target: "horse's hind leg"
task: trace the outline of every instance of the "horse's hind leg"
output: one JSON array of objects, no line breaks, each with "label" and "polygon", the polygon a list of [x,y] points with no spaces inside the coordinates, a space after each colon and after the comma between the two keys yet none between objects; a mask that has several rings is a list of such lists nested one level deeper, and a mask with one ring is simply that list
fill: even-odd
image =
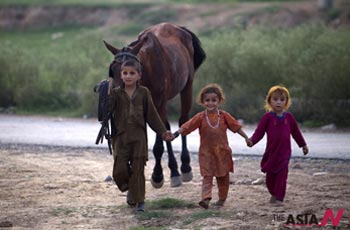
[{"label": "horse's hind leg", "polygon": [[163,172],[161,164],[161,160],[164,150],[163,141],[161,135],[158,135],[157,134],[155,143],[153,147],[153,152],[155,159],[155,164],[152,175],[151,179],[151,183],[154,188],[159,188],[163,186],[164,180]]},{"label": "horse's hind leg", "polygon": [[[171,174],[170,176],[171,180],[171,187],[177,187],[181,185],[182,184],[182,180],[179,172],[178,171],[178,167],[176,159],[174,155],[173,149],[171,143],[172,142],[166,142],[167,149],[168,153],[168,167],[170,168]],[[166,121],[166,126],[167,130],[170,130],[170,125],[168,121]]]},{"label": "horse's hind leg", "polygon": [[[188,82],[185,88],[181,93],[181,116],[179,120],[179,126],[181,127],[182,124],[189,120],[189,114],[192,104],[192,82]],[[193,177],[192,170],[190,164],[190,156],[189,152],[187,148],[187,141],[186,136],[181,136],[182,140],[181,162],[182,162],[181,168],[182,176],[182,181],[186,182],[191,181]]]},{"label": "horse's hind leg", "polygon": [[181,160],[182,164],[181,167],[182,177],[182,181],[187,182],[191,181],[193,177],[192,170],[190,164],[190,159],[189,152],[187,148],[187,141],[186,136],[182,136],[182,147]]}]

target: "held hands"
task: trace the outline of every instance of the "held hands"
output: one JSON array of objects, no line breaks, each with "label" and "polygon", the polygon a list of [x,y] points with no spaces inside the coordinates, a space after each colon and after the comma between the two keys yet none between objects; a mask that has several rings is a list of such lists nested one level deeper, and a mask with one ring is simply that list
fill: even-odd
[{"label": "held hands", "polygon": [[302,147],[303,153],[305,155],[307,155],[309,151],[308,147],[306,146],[308,145],[306,145]]},{"label": "held hands", "polygon": [[166,132],[162,134],[162,137],[164,141],[172,141],[180,135],[181,129],[179,129],[179,130],[173,133],[169,132],[171,131],[166,131]]},{"label": "held hands", "polygon": [[175,138],[173,134],[172,135],[171,131],[167,130],[169,131],[164,132],[162,135],[162,139],[165,141],[173,141]]},{"label": "held hands", "polygon": [[252,147],[254,145],[251,139],[249,138],[245,138],[246,143],[248,147]]},{"label": "held hands", "polygon": [[251,139],[249,138],[248,137],[244,131],[240,128],[241,129],[237,130],[237,133],[241,135],[245,140],[248,147],[252,147],[254,145]]},{"label": "held hands", "polygon": [[174,138],[174,139],[178,137],[183,131],[184,130],[180,127],[177,131],[172,134]]},{"label": "held hands", "polygon": [[180,135],[179,131],[177,131],[173,133],[174,138],[176,138]]}]

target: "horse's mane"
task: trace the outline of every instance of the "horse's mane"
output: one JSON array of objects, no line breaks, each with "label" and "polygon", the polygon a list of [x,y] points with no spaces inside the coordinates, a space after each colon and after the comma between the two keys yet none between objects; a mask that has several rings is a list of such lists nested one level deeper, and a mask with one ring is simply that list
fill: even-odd
[{"label": "horse's mane", "polygon": [[128,47],[131,47],[135,45],[139,42],[139,39],[136,40],[128,44]]}]

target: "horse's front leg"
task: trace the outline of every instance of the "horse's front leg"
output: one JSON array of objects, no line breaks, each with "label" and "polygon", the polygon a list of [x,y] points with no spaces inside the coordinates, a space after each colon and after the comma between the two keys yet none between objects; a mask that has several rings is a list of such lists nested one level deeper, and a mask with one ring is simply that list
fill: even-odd
[{"label": "horse's front leg", "polygon": [[164,150],[163,141],[161,135],[158,135],[157,134],[155,143],[153,147],[153,152],[155,159],[155,164],[152,175],[151,179],[151,183],[154,188],[160,188],[163,186],[164,180],[163,172],[161,164],[161,161]]},{"label": "horse's front leg", "polygon": [[[177,187],[181,185],[182,184],[182,180],[179,172],[177,163],[173,150],[171,143],[172,142],[166,142],[167,149],[168,153],[168,166],[171,172],[170,179],[171,177],[171,187]],[[169,131],[170,129],[170,125],[168,121],[166,121],[166,127]]]}]

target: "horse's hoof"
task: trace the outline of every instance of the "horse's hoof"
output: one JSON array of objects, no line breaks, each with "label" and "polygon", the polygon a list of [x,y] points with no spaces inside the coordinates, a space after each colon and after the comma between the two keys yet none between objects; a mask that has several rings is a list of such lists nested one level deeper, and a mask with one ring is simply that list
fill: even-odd
[{"label": "horse's hoof", "polygon": [[193,179],[193,175],[191,170],[190,172],[184,173],[182,173],[182,181],[184,182],[188,182],[192,180]]},{"label": "horse's hoof", "polygon": [[164,183],[164,179],[163,178],[160,182],[156,182],[152,179],[154,178],[151,178],[151,183],[154,188],[158,188],[157,189],[162,187]]},{"label": "horse's hoof", "polygon": [[172,177],[171,180],[171,187],[178,187],[182,185],[182,181],[180,176],[174,176],[176,177]]}]

